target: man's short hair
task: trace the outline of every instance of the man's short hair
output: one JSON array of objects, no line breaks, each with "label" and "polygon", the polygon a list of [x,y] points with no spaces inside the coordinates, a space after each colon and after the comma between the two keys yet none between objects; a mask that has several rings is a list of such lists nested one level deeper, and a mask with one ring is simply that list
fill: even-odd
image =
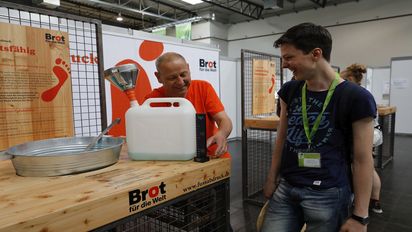
[{"label": "man's short hair", "polygon": [[316,48],[321,48],[323,56],[329,63],[332,47],[332,39],[330,34],[328,30],[321,26],[310,23],[303,23],[297,25],[290,28],[278,39],[274,42],[274,46],[277,48],[284,44],[289,44],[302,51],[307,54]]},{"label": "man's short hair", "polygon": [[178,53],[172,52],[168,52],[163,54],[159,57],[158,57],[155,63],[157,71],[159,71],[159,66],[164,62],[172,60],[176,58],[182,59],[182,60],[186,62],[185,58],[181,55]]}]

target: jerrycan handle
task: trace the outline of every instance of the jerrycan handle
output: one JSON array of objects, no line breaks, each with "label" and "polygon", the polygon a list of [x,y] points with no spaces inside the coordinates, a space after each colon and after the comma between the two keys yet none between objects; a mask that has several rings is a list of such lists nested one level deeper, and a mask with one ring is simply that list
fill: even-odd
[{"label": "jerrycan handle", "polygon": [[[152,107],[154,108],[159,107],[182,107],[188,105],[188,104],[193,107],[191,102],[184,98],[149,98],[144,102],[142,106],[148,107]],[[152,106],[152,103],[170,103],[168,104],[160,104],[156,106]],[[179,104],[176,104],[177,103]]]}]

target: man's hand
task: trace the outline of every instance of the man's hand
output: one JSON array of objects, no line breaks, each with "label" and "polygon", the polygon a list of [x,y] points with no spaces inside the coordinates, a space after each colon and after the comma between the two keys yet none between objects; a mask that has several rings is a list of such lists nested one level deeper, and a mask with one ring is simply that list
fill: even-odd
[{"label": "man's hand", "polygon": [[341,226],[340,231],[341,232],[367,232],[367,226],[362,224],[351,218],[350,218]]},{"label": "man's hand", "polygon": [[269,178],[268,177],[264,186],[263,191],[264,196],[266,199],[270,199],[272,196],[277,187],[277,183],[275,183],[275,181]]},{"label": "man's hand", "polygon": [[218,132],[212,136],[208,138],[207,143],[207,147],[208,147],[213,144],[216,144],[217,146],[215,153],[216,154],[209,156],[212,158],[217,158],[227,152],[227,138],[231,132],[232,130],[232,122],[224,110],[220,112],[213,115],[213,119],[216,123],[218,127]]},{"label": "man's hand", "polygon": [[225,135],[221,135],[223,134],[219,132],[218,132],[214,135],[210,137],[209,138],[207,141],[207,147],[208,147],[213,144],[216,144],[217,146],[216,150],[214,155],[210,156],[212,158],[217,158],[227,152],[227,140]]}]

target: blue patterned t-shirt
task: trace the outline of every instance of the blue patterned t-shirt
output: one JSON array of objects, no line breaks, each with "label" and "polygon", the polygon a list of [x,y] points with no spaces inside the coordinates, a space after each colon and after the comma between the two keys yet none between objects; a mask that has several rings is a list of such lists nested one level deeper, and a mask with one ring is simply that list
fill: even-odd
[{"label": "blue patterned t-shirt", "polygon": [[[288,112],[287,117],[288,124],[287,131],[287,137],[284,146],[282,156],[281,174],[291,185],[298,186],[307,186],[315,188],[324,189],[335,187],[340,187],[348,184],[348,150],[346,146],[344,134],[343,125],[350,131],[353,122],[368,117],[376,117],[376,104],[373,97],[368,91],[361,87],[348,81],[345,81],[337,85],[330,101],[322,116],[318,129],[312,140],[312,151],[321,153],[321,168],[310,168],[298,167],[298,152],[308,149],[308,142],[304,130],[302,118],[302,112],[301,91],[304,81],[291,81],[284,84],[278,93],[281,99],[288,104],[287,108]],[[321,111],[328,91],[315,92],[307,90],[307,107],[309,126],[312,129],[314,122]],[[343,96],[343,93],[350,92],[349,96]],[[344,120],[337,115],[344,114]],[[348,107],[343,107],[341,103],[348,104]],[[344,97],[349,98],[342,101]],[[340,121],[346,121],[342,124]],[[344,92],[344,88],[348,88]],[[293,94],[290,98],[289,94]],[[291,99],[289,103],[287,99]]]}]

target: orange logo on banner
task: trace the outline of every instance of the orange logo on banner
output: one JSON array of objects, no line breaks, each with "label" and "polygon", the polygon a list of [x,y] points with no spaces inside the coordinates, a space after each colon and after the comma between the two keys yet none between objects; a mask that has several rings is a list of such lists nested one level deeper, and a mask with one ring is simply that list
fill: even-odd
[{"label": "orange logo on banner", "polygon": [[162,53],[164,48],[163,43],[152,41],[144,40],[140,46],[139,50],[139,54],[141,58],[147,61],[151,61],[157,59]]},{"label": "orange logo on banner", "polygon": [[[120,125],[117,126],[110,130],[109,134],[115,136],[120,136],[125,135],[125,112],[130,108],[130,103],[125,93],[124,93],[112,85],[111,86],[112,113],[112,119],[120,117],[122,119]],[[138,77],[135,88],[135,95],[137,100],[140,105],[144,102],[144,97],[152,91],[152,88],[147,74],[144,68],[140,64],[135,61],[131,59],[126,59],[117,63],[116,65],[128,64],[132,63],[137,65],[139,69]],[[144,60],[149,61],[153,61],[160,56],[163,52],[163,43],[152,41],[144,40],[139,48],[139,56]]]}]

